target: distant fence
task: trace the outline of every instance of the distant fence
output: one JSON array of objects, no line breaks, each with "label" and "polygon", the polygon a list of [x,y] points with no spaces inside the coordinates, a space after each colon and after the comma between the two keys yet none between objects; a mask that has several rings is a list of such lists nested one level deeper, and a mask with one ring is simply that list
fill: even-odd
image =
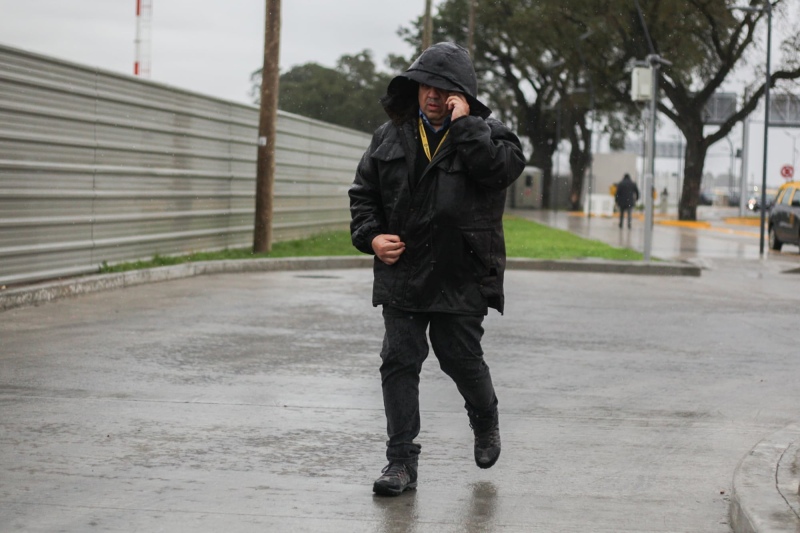
[{"label": "distant fence", "polygon": [[[102,264],[196,251],[250,246],[253,236],[258,108],[216,99],[158,84],[0,46],[0,285],[93,272]],[[324,229],[345,227],[350,218],[346,192],[358,161],[370,140],[367,134],[279,111],[276,161],[274,237],[276,241],[308,235]]]}]

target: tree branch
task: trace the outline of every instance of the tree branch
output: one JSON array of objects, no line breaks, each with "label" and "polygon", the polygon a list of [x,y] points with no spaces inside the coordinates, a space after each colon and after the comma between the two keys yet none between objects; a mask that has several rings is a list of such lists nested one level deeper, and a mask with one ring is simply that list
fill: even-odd
[{"label": "tree branch", "polygon": [[[742,121],[755,110],[766,89],[766,82],[764,82],[753,94],[741,109],[731,116],[720,126],[718,130],[704,138],[705,143],[709,146],[727,136],[737,123]],[[777,81],[782,80],[795,80],[800,78],[800,68],[787,71],[779,71],[770,76],[770,88],[775,87]]]}]

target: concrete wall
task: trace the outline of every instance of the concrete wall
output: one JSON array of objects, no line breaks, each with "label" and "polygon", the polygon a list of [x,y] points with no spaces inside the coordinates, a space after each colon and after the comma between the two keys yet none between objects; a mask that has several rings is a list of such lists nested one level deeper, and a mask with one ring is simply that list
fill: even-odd
[{"label": "concrete wall", "polygon": [[[97,271],[102,262],[112,263],[194,251],[251,246],[253,230],[258,109],[154,83],[0,46],[0,285]],[[357,164],[370,139],[370,135],[280,111],[278,123],[274,234],[276,241],[305,236],[325,229],[346,227],[350,217],[346,192]]]}]

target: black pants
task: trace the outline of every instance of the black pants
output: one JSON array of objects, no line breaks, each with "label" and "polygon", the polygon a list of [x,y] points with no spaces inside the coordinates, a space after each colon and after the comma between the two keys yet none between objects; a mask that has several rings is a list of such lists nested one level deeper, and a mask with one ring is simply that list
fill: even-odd
[{"label": "black pants", "polygon": [[628,227],[632,226],[631,225],[631,220],[633,207],[628,207],[626,208],[620,207],[620,216],[619,227],[623,227],[624,216],[627,211]]},{"label": "black pants", "polygon": [[429,349],[425,331],[430,327],[430,342],[442,370],[452,378],[464,399],[468,415],[472,421],[492,419],[497,415],[497,401],[488,366],[484,360],[480,342],[484,331],[482,327],[483,315],[471,316],[437,313],[411,313],[384,306],[383,314],[386,331],[381,353],[382,363],[380,369],[388,435],[387,448],[388,461],[415,462],[421,447],[414,442],[420,430],[419,393],[419,376]]}]

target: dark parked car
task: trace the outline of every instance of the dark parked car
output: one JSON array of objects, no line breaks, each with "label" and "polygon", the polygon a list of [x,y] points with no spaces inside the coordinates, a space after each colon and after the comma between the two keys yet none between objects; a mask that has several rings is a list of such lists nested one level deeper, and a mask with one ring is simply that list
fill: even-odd
[{"label": "dark parked car", "polygon": [[768,230],[770,248],[774,250],[780,250],[783,244],[800,245],[800,181],[785,183],[779,188],[776,200],[769,213]]}]

